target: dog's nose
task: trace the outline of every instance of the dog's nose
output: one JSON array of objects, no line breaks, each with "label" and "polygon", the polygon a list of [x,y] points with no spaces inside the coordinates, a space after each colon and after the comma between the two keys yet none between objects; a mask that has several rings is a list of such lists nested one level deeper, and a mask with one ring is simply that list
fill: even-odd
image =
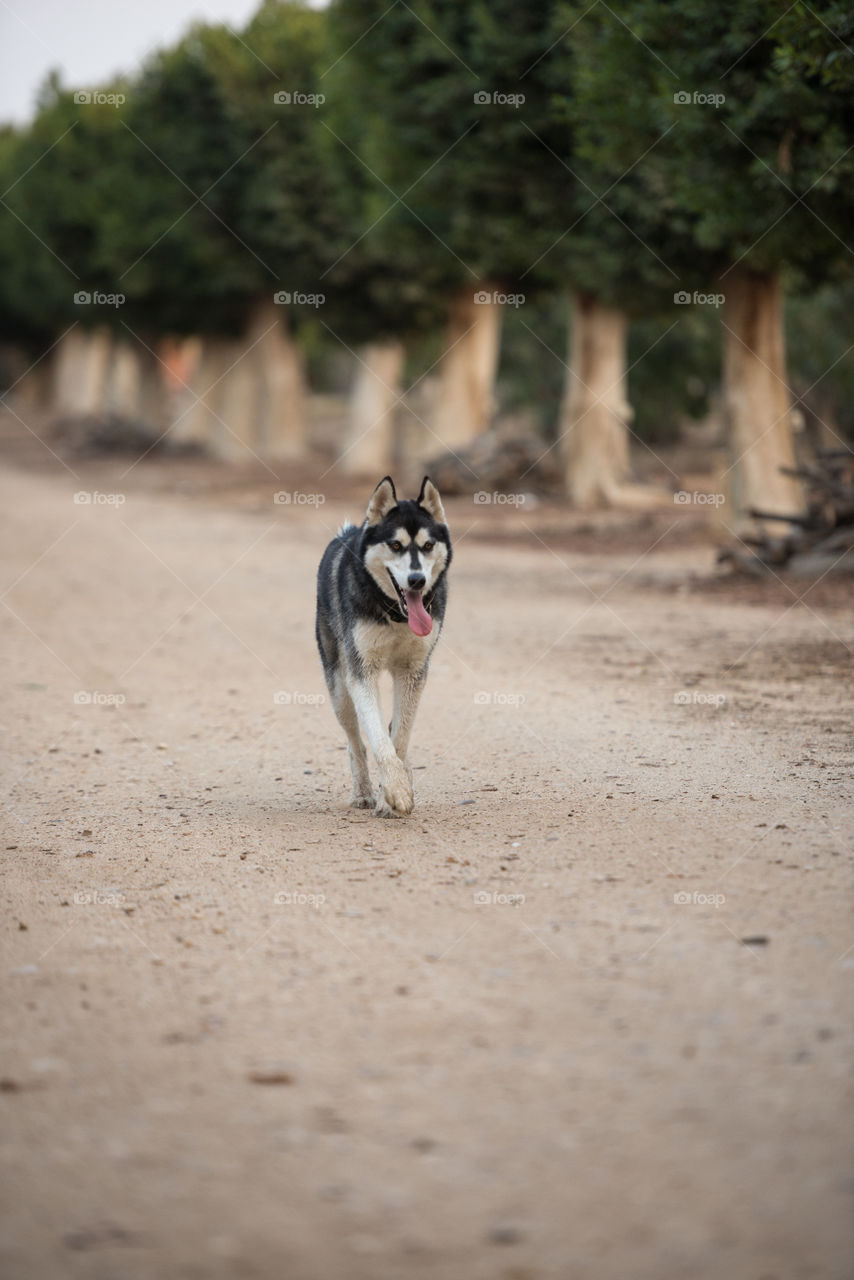
[{"label": "dog's nose", "polygon": [[409,574],[408,582],[411,589],[418,590],[422,589],[426,583],[426,578],[424,574],[420,572],[414,572]]}]

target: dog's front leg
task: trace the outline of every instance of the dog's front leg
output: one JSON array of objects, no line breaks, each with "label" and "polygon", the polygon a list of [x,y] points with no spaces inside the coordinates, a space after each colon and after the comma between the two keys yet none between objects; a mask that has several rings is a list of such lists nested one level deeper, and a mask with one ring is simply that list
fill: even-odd
[{"label": "dog's front leg", "polygon": [[405,762],[411,733],[427,674],[426,666],[414,671],[407,669],[394,672],[393,679],[394,698],[392,722],[390,728],[393,744],[399,758]]},{"label": "dog's front leg", "polygon": [[349,678],[347,686],[355,708],[361,730],[377,762],[380,788],[375,812],[382,816],[397,816],[410,814],[413,804],[413,795],[411,773],[398,754],[383,721],[376,676],[367,676],[362,678]]}]

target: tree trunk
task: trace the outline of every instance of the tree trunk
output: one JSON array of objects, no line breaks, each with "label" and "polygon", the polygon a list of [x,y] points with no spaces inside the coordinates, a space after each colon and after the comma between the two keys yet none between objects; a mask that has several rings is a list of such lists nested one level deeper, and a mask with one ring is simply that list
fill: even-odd
[{"label": "tree trunk", "polygon": [[219,427],[216,416],[221,386],[219,380],[227,368],[225,346],[222,341],[214,338],[207,338],[202,341],[189,386],[190,396],[189,405],[182,407],[169,432],[169,441],[176,446],[195,446],[206,450],[212,448],[215,434]]},{"label": "tree trunk", "polygon": [[578,293],[572,296],[569,366],[561,434],[566,443],[566,488],[573,502],[581,506],[611,505],[617,491],[629,478],[629,440],[627,427],[633,416],[626,390],[627,317],[622,311],[602,306],[593,296]]},{"label": "tree trunk", "polygon": [[56,354],[56,371],[54,409],[57,414],[73,416],[95,414],[104,409],[104,404],[111,347],[111,335],[107,329],[85,330],[77,326],[69,331],[60,342]]},{"label": "tree trunk", "polygon": [[573,502],[581,507],[608,506],[646,509],[672,503],[672,494],[664,489],[631,483],[629,427],[634,415],[627,398],[627,351],[628,319],[624,312],[603,305],[587,293],[575,293],[572,300],[568,374],[559,437],[564,443],[566,489]]},{"label": "tree trunk", "polygon": [[204,338],[190,382],[194,399],[179,415],[169,435],[174,444],[199,446],[225,461],[248,462],[254,457],[268,461],[301,459],[306,450],[305,381],[301,352],[282,324],[282,308],[271,303],[258,306],[246,335],[239,340]]},{"label": "tree trunk", "polygon": [[282,307],[272,303],[259,304],[254,314],[247,337],[248,344],[254,344],[245,361],[251,361],[256,381],[256,428],[253,448],[265,460],[285,461],[300,459],[305,455],[307,443],[306,408],[306,382],[302,355],[286,326],[286,315]]},{"label": "tree trunk", "polygon": [[794,478],[781,474],[780,467],[794,467],[795,457],[786,371],[781,293],[778,274],[758,274],[735,268],[725,276],[723,372],[724,400],[729,431],[731,504],[730,518],[743,524],[746,511],[751,507],[783,514],[797,514],[803,510],[803,496],[800,484]]},{"label": "tree trunk", "polygon": [[341,460],[343,468],[348,474],[379,477],[392,470],[395,463],[395,424],[397,403],[400,397],[405,353],[404,345],[395,339],[383,342],[371,343],[361,348],[350,398],[348,421]]},{"label": "tree trunk", "polygon": [[247,351],[247,341],[242,340],[221,343],[222,376],[215,390],[213,431],[207,446],[213,456],[227,462],[248,463],[259,456],[258,444],[259,408],[259,373],[255,350]]},{"label": "tree trunk", "polygon": [[[451,450],[466,445],[487,428],[494,408],[493,389],[498,360],[501,324],[501,304],[494,301],[494,291],[486,286],[466,288],[451,304],[445,347],[440,366],[438,390],[431,426],[437,443]],[[489,298],[478,303],[475,298]]]},{"label": "tree trunk", "polygon": [[128,420],[137,421],[139,415],[141,383],[141,370],[137,351],[126,341],[120,339],[113,342],[107,373],[104,403],[108,411]]}]

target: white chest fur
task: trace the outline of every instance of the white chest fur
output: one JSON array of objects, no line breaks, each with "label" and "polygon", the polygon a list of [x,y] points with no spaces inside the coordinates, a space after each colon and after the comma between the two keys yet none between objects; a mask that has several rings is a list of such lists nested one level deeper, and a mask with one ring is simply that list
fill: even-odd
[{"label": "white chest fur", "polygon": [[385,625],[380,623],[361,621],[354,626],[354,636],[357,648],[366,666],[377,671],[385,669],[420,669],[426,661],[439,636],[441,624],[436,621],[430,634],[425,637],[416,636],[408,626],[400,624]]}]

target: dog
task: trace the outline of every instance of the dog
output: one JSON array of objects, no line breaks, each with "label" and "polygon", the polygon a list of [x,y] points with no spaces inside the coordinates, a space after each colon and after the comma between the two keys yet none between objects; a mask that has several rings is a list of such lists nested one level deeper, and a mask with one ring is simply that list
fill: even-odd
[{"label": "dog", "polygon": [[[425,476],[417,499],[398,499],[392,479],[386,475],[373,492],[361,528],[345,522],[324,553],[318,571],[316,637],[326,683],[335,714],[347,737],[353,787],[351,803],[356,808],[373,808],[377,816],[396,817],[411,813],[413,806],[412,773],[406,762],[409,740],[432,654],[444,622],[452,547],[443,505],[437,487]],[[394,693],[392,721],[387,730],[379,701],[378,679],[384,669],[392,673]],[[373,792],[363,736],[375,757],[379,778],[377,794]]]}]

